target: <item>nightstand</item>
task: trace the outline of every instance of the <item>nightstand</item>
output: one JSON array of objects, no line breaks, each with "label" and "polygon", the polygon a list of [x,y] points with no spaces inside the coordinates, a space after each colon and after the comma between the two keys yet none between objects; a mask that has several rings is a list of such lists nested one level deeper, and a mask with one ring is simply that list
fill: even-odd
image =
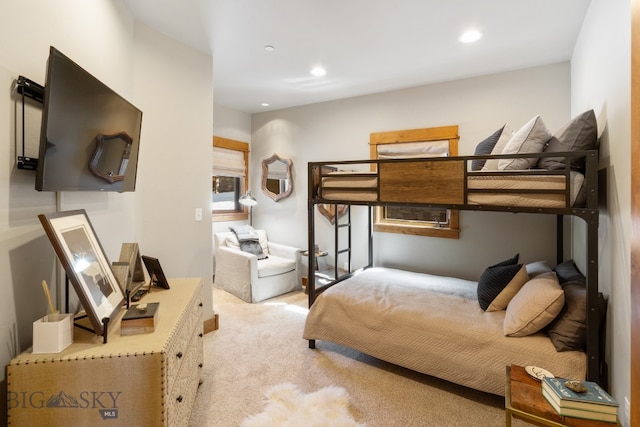
[{"label": "nightstand", "polygon": [[516,365],[506,366],[506,381],[505,406],[506,426],[510,427],[512,417],[521,419],[534,425],[557,427],[567,426],[576,427],[615,427],[620,423],[612,423],[562,416],[555,411],[542,395],[541,383],[527,374],[524,367]]}]

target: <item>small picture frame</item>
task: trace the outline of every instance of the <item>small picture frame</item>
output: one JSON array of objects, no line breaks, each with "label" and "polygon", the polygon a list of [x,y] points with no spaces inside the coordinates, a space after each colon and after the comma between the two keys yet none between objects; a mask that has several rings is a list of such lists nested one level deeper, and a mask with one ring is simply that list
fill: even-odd
[{"label": "small picture frame", "polygon": [[75,210],[55,213],[37,215],[77,295],[96,334],[104,335],[104,319],[113,320],[114,315],[120,310],[125,299],[123,292],[112,270],[111,266],[97,237],[85,210]]},{"label": "small picture frame", "polygon": [[158,259],[153,257],[143,255],[142,258],[144,264],[150,277],[150,281],[149,288],[153,285],[166,289],[170,288],[168,281],[165,276]]}]

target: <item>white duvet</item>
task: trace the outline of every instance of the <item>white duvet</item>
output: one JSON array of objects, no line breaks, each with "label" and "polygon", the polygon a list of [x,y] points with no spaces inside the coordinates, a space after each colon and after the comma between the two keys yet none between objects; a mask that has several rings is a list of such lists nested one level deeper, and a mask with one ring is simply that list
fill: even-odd
[{"label": "white duvet", "polygon": [[560,377],[584,379],[586,371],[586,355],[580,351],[557,352],[547,335],[540,333],[526,337],[505,337],[503,333],[504,311],[485,312],[479,307],[476,295],[476,282],[453,278],[378,267],[368,269],[353,277],[333,286],[318,296],[307,317],[303,337],[307,339],[332,341],[389,362],[417,371],[489,393],[505,395],[505,367],[510,364],[540,366]]}]

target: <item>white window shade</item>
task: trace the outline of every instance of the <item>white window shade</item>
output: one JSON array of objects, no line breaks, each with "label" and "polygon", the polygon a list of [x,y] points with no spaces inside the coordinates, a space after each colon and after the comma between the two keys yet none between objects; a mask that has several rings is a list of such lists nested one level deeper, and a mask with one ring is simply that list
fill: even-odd
[{"label": "white window shade", "polygon": [[420,142],[398,143],[377,145],[378,159],[409,158],[432,157],[445,157],[449,155],[449,140],[442,140],[440,141],[428,141]]},{"label": "white window shade", "polygon": [[235,150],[217,147],[213,147],[213,170],[212,175],[218,176],[241,177],[245,177],[245,165],[244,152]]}]

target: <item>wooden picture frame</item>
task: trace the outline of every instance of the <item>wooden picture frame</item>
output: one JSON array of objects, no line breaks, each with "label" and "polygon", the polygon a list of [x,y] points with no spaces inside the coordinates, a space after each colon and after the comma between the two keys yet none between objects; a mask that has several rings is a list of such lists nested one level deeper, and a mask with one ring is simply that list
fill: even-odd
[{"label": "wooden picture frame", "polygon": [[125,299],[123,292],[112,270],[111,266],[97,237],[85,210],[75,210],[48,214],[42,214],[38,216],[59,260],[63,266],[69,280],[73,286],[76,293],[96,334],[104,336],[105,326],[120,310]]},{"label": "wooden picture frame", "polygon": [[133,293],[138,290],[141,286],[145,284],[146,279],[144,273],[143,266],[138,243],[122,243],[121,250],[118,262],[113,262],[112,267],[116,274],[116,266],[127,266],[126,286],[123,286],[123,291]]},{"label": "wooden picture frame", "polygon": [[169,283],[165,275],[158,259],[154,257],[142,255],[142,259],[149,275],[150,279],[149,288],[153,285],[166,289],[170,289]]},{"label": "wooden picture frame", "polygon": [[292,171],[292,160],[281,156],[275,152],[272,156],[262,161],[262,181],[261,185],[263,193],[276,202],[291,195],[293,188]]}]

